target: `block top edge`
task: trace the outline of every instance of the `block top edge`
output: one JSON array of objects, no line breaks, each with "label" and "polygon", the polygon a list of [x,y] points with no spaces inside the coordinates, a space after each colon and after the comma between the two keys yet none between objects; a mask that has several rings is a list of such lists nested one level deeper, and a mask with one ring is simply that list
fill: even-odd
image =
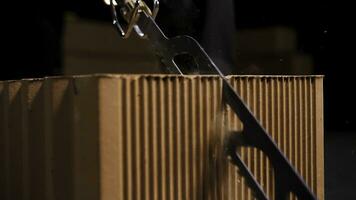
[{"label": "block top edge", "polygon": [[[41,78],[28,78],[17,80],[10,80],[0,81],[0,83],[5,82],[9,83],[13,82],[22,81],[29,81],[29,82],[49,80],[67,79],[94,78],[114,78],[112,79],[119,78],[134,78],[132,79],[148,77],[149,78],[171,78],[176,77],[185,78],[192,79],[190,78],[209,77],[218,77],[218,75],[189,75],[167,74],[114,74],[102,73],[98,73],[96,74],[74,75],[52,76]],[[228,75],[227,78],[281,78],[324,78],[324,75]]]}]

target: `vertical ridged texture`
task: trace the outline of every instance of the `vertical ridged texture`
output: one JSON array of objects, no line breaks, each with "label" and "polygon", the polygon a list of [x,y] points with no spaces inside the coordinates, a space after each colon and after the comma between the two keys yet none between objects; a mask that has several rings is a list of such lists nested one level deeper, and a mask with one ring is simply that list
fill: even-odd
[{"label": "vertical ridged texture", "polygon": [[8,100],[8,84],[6,83],[0,83],[0,149],[0,162],[1,166],[0,167],[0,199],[8,200],[10,199],[9,194],[10,189],[9,180],[10,176],[9,175],[9,141],[8,118],[8,107],[9,109]]},{"label": "vertical ridged texture", "polygon": [[[323,156],[323,98],[322,78],[318,77],[238,77],[231,78],[231,82],[255,115],[270,134],[281,150],[285,153],[297,170],[304,178],[306,182],[317,195],[319,199],[324,199],[323,187],[325,182],[322,175],[324,171]],[[257,177],[270,198],[273,199],[274,195],[273,168],[266,157],[262,152],[257,153],[255,149],[243,148],[240,151],[245,162]],[[238,124],[230,123],[231,129],[238,130],[240,126],[236,116],[227,115],[233,119],[227,121],[233,121]],[[250,199],[242,197],[241,199]],[[291,199],[297,199],[292,196]],[[248,191],[246,194],[251,195]]]},{"label": "vertical ridged texture", "polygon": [[[158,200],[205,199],[212,200],[229,199],[244,200],[253,199],[252,192],[246,185],[243,178],[238,175],[236,167],[232,166],[224,157],[222,143],[227,132],[242,130],[243,126],[229,107],[224,107],[221,103],[221,80],[215,76],[190,76],[99,75],[91,76],[0,82],[0,199],[50,199],[134,200]],[[323,130],[323,98],[322,77],[244,76],[242,77],[228,77],[231,83],[275,141],[320,199],[324,199]],[[270,198],[274,197],[273,167],[264,153],[252,148],[242,148],[237,151],[256,177]]]},{"label": "vertical ridged texture", "polygon": [[49,92],[50,90],[42,80],[27,81],[27,91],[25,95],[27,100],[26,103],[26,108],[28,111],[28,124],[29,166],[29,172],[30,188],[29,199],[33,200],[37,199],[38,200],[51,199],[49,194],[51,191],[51,184],[50,175],[51,171],[49,166],[51,157],[50,139],[51,135],[50,128],[52,121],[50,118],[50,108],[48,103],[50,97]]},{"label": "vertical ridged texture", "polygon": [[9,152],[9,191],[10,199],[28,199],[28,160],[28,138],[27,115],[27,110],[24,105],[25,100],[26,84],[20,81],[13,81],[8,83],[8,94],[7,101],[9,102],[8,113],[8,125],[7,123],[9,134],[8,132]]}]

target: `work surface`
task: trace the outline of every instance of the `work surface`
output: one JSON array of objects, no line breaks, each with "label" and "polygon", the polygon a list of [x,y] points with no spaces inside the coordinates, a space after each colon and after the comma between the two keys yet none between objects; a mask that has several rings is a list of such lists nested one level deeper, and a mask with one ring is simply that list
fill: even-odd
[{"label": "work surface", "polygon": [[[242,126],[237,117],[221,104],[221,80],[215,76],[120,75],[87,75],[89,76],[60,77],[30,80],[0,82],[0,157],[3,161],[0,167],[0,199],[21,199],[23,195],[35,199],[91,199],[95,200],[158,199],[253,199],[252,194],[235,168],[223,158],[221,144],[225,134],[233,130],[241,130]],[[324,199],[323,90],[322,76],[231,76],[229,80],[276,142],[320,199]],[[268,160],[263,154],[255,149],[242,148],[238,150],[244,160],[258,179],[269,196],[273,198],[273,169]]]}]

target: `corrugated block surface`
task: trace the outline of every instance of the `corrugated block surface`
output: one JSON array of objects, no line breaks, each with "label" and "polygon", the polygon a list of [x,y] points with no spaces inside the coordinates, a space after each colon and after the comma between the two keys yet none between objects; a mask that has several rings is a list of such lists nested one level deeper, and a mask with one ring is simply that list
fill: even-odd
[{"label": "corrugated block surface", "polygon": [[[11,200],[15,199],[54,200],[61,199],[72,200],[120,200],[217,199],[240,200],[253,199],[252,194],[236,170],[222,155],[222,141],[226,132],[243,128],[238,119],[228,108],[221,108],[221,81],[215,76],[107,75],[94,75],[92,76],[64,77],[4,82],[0,82],[0,199]],[[280,148],[288,157],[320,199],[324,199],[323,130],[323,92],[322,77],[313,76],[297,77],[263,76],[242,76],[228,78],[272,136]],[[252,149],[237,149],[269,195],[273,199],[273,169],[262,152]]]}]

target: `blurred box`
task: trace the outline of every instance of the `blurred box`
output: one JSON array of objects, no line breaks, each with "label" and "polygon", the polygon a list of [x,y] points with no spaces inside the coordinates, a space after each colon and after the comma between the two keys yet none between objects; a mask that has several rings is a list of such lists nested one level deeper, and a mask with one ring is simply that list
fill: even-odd
[{"label": "blurred box", "polygon": [[279,74],[288,75],[308,75],[313,74],[313,59],[309,55],[298,53],[294,53],[296,54],[292,54],[265,56],[256,56],[258,55],[252,56],[237,56],[236,66],[236,70],[238,74],[248,74],[261,75],[265,74],[274,75],[281,75]]},{"label": "blurred box", "polygon": [[98,21],[82,20],[79,18],[68,20],[66,19],[64,37],[64,74],[73,75],[83,74],[102,73],[160,73],[159,64],[154,52],[155,52],[150,45],[149,41],[138,38],[135,33],[128,39],[123,40],[111,23],[102,22]]},{"label": "blurred box", "polygon": [[265,28],[261,28],[241,30],[237,32],[236,39],[236,66],[233,71],[237,74],[249,74],[292,75],[309,75],[313,74],[314,68],[313,58],[309,55],[298,51],[297,46],[297,33],[293,29],[285,27],[269,27]]},{"label": "blurred box", "polygon": [[266,28],[261,28],[251,29],[239,30],[236,35],[236,46],[238,54],[255,54],[262,55],[269,54],[275,55],[284,54],[288,53],[295,52],[297,48],[297,36],[296,32],[292,29],[287,27],[268,27]]},{"label": "blurred box", "polygon": [[[112,24],[95,21],[91,21],[78,19],[66,20],[64,39],[64,73],[69,75],[101,73],[120,73],[149,74],[160,73],[159,63],[154,50],[150,45],[149,41],[134,36],[125,40],[121,39]],[[261,74],[308,75],[313,73],[313,59],[308,55],[297,52],[296,34],[293,29],[282,27],[272,27],[268,28],[254,29],[238,31],[237,36],[236,66],[231,70],[235,74]]]}]

